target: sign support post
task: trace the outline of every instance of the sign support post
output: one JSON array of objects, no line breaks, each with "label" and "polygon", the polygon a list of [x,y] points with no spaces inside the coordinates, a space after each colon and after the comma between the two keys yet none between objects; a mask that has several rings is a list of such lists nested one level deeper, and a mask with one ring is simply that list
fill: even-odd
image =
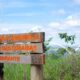
[{"label": "sign support post", "polygon": [[41,65],[31,65],[31,80],[43,80],[43,66]]},{"label": "sign support post", "polygon": [[[4,63],[0,63],[0,80],[3,80],[4,72],[3,73]],[[1,52],[0,54],[2,54]]]}]

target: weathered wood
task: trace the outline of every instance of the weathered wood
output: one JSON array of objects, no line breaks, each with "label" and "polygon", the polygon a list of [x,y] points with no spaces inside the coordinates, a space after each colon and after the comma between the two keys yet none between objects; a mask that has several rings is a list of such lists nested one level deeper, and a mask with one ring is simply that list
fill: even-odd
[{"label": "weathered wood", "polygon": [[15,63],[16,65],[16,63],[29,64],[34,64],[39,65],[40,64],[44,64],[45,60],[44,54],[29,54],[27,55],[0,55],[0,63]]},{"label": "weathered wood", "polygon": [[[4,73],[3,68],[4,68],[4,64],[2,63],[0,63],[0,80],[3,80]],[[4,54],[2,53],[0,53],[0,54]]]},{"label": "weathered wood", "polygon": [[42,32],[38,32],[40,33],[29,33],[15,34],[6,34],[0,35],[0,43],[7,43],[20,42],[43,42],[44,40],[44,33]]},{"label": "weathered wood", "polygon": [[31,60],[32,64],[45,64],[45,54],[31,54]]},{"label": "weathered wood", "polygon": [[31,80],[43,80],[43,66],[41,65],[31,65]]},{"label": "weathered wood", "polygon": [[41,43],[33,43],[29,44],[4,44],[0,45],[0,52],[5,53],[13,53],[15,54],[18,53],[16,54],[20,53],[24,53],[28,52],[33,53],[43,53],[43,44]]},{"label": "weathered wood", "polygon": [[[4,55],[1,54],[0,57],[0,63],[18,63],[27,64],[31,64],[31,80],[43,80],[43,68],[42,64],[46,63],[45,62],[45,58],[44,54],[28,54],[31,53],[43,53],[44,51],[44,45],[43,47],[44,38],[45,34],[44,36],[44,32],[40,32],[38,33],[30,33],[14,34],[4,34],[0,35],[0,45],[1,43],[0,48],[0,52],[4,53]],[[26,55],[18,55],[21,53],[29,53]],[[24,44],[25,43],[28,42],[32,44]],[[4,78],[2,77],[0,77],[1,80]],[[14,53],[14,55],[11,54]],[[23,44],[21,44],[22,42]]]},{"label": "weathered wood", "polygon": [[3,68],[4,68],[4,64],[2,63],[0,63],[0,80],[3,80],[4,73]]},{"label": "weathered wood", "polygon": [[[32,61],[38,65],[36,65],[32,64],[31,67],[31,80],[43,80],[43,65],[41,64],[37,64],[39,63],[43,63],[44,65],[45,61],[45,56],[46,55],[42,54],[41,55],[39,54],[41,56],[37,57],[38,53],[37,55],[31,55],[35,57],[32,57]],[[35,59],[36,57],[36,61]],[[43,55],[43,56],[42,57],[42,55]],[[39,61],[39,62],[38,63],[38,61]]]}]

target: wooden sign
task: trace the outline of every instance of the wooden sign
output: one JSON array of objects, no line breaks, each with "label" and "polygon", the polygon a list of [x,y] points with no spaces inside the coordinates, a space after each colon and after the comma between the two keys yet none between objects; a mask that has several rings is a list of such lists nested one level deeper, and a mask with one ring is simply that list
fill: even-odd
[{"label": "wooden sign", "polygon": [[33,53],[43,53],[43,44],[41,43],[31,43],[29,44],[4,44],[0,45],[0,52],[3,53],[24,53],[28,52]]},{"label": "wooden sign", "polygon": [[0,43],[10,43],[13,42],[11,43],[16,42],[43,42],[44,40],[44,33],[42,32],[40,33],[30,33],[16,34],[6,34],[0,35]]},{"label": "wooden sign", "polygon": [[33,54],[29,55],[25,56],[27,55],[0,55],[0,63],[16,63],[29,64],[44,64],[45,62],[44,63],[45,59],[45,58],[44,54]]},{"label": "wooden sign", "polygon": [[[25,53],[23,54],[28,53],[44,53],[44,47],[43,49],[44,45],[43,47],[44,37],[44,33],[42,32],[38,32],[40,33],[30,33],[16,34],[6,34],[0,35],[0,43],[3,43],[1,44],[0,45],[0,53],[2,53],[3,53],[3,55],[1,54],[0,57],[0,62],[3,63],[17,63],[32,64],[44,64],[44,58],[45,60],[44,54],[33,54],[25,55],[21,55],[21,53]],[[13,54],[15,55],[12,55]]]},{"label": "wooden sign", "polygon": [[31,58],[32,64],[45,64],[45,54],[31,54]]}]

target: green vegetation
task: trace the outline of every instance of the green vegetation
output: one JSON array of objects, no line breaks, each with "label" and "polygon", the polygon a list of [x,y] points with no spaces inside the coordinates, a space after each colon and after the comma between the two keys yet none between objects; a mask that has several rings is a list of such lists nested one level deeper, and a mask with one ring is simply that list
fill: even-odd
[{"label": "green vegetation", "polygon": [[[53,54],[50,54],[46,55],[46,64],[44,66],[44,80],[80,80],[80,54],[67,55],[67,56],[59,58],[53,58]],[[5,64],[4,71],[4,80],[22,80],[27,77],[27,80],[30,80],[30,65],[18,64]]]},{"label": "green vegetation", "polygon": [[47,55],[47,52],[51,47],[49,44],[52,40],[54,38],[50,37],[49,39],[44,42],[45,52]]},{"label": "green vegetation", "polygon": [[[79,53],[75,52],[75,50],[70,46],[69,46],[65,48],[67,49],[59,48],[58,48],[56,52],[56,55],[54,52],[50,53],[48,53],[48,50],[51,48],[49,44],[52,39],[53,38],[49,38],[49,40],[48,40],[44,43],[46,52],[45,51],[46,57],[46,62],[44,66],[43,65],[44,69],[44,80],[80,80],[80,51]],[[26,80],[27,77],[27,80],[30,80],[30,65],[18,64],[5,64],[4,67],[4,80]],[[72,44],[70,45],[74,44],[75,40],[75,35],[67,35],[67,33],[61,33],[59,34],[60,38],[65,40],[65,42]],[[65,53],[67,53],[66,49],[68,50],[69,50],[71,54],[67,54],[65,57]]]},{"label": "green vegetation", "polygon": [[5,64],[4,67],[4,80],[27,80],[24,78],[28,78],[26,79],[30,80],[30,65],[20,64]]},{"label": "green vegetation", "polygon": [[66,33],[59,33],[59,36],[60,38],[66,40],[64,41],[71,44],[71,45],[75,43],[75,35],[69,35]]},{"label": "green vegetation", "polygon": [[48,55],[46,60],[46,64],[44,65],[44,69],[45,79],[43,80],[80,80],[80,55],[78,54],[79,55],[74,54],[72,55],[68,55],[62,58],[54,59],[51,58],[52,55]]}]

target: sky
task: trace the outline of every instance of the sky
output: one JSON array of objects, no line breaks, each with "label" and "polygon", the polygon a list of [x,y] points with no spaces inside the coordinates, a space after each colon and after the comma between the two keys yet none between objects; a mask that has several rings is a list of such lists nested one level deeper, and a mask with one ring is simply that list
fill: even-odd
[{"label": "sky", "polygon": [[75,34],[76,36],[75,45],[80,45],[79,40],[80,42],[80,0],[0,0],[0,34],[15,33],[27,33],[32,31],[35,32],[45,32],[46,36],[45,35],[46,39],[46,40],[50,38],[51,37],[53,37],[53,39],[51,43],[50,43],[51,45],[58,44],[65,44],[65,42],[59,38],[58,33],[61,33],[66,32],[70,35],[74,35]]}]

